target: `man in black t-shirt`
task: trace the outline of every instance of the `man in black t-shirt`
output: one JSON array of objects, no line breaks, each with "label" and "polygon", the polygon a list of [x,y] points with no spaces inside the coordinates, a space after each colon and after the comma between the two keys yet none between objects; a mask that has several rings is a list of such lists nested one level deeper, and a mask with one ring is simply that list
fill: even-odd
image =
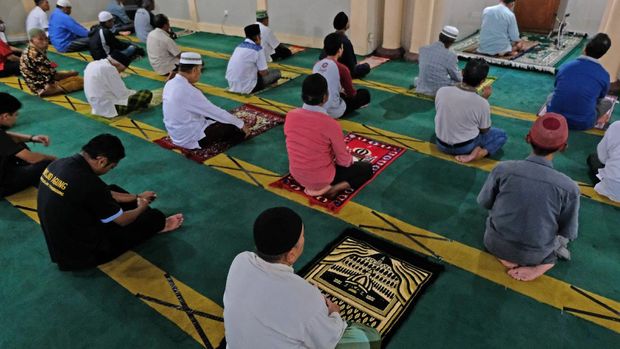
[{"label": "man in black t-shirt", "polygon": [[54,161],[41,175],[38,197],[38,212],[52,261],[56,263],[61,270],[76,270],[90,268],[112,260],[155,234],[172,231],[180,227],[183,221],[183,215],[177,214],[166,218],[162,212],[148,207],[157,197],[154,192],[148,191],[141,194],[131,194],[116,186],[109,186],[98,177],[114,169],[125,154],[124,148],[118,137],[108,134],[103,134],[92,139],[82,149],[81,153]]},{"label": "man in black t-shirt", "polygon": [[[357,63],[357,58],[355,54],[353,46],[346,34],[346,32],[350,27],[349,17],[343,12],[339,12],[335,17],[333,21],[333,26],[337,33],[341,35],[343,44],[343,52],[338,61],[346,66],[349,70],[353,79],[360,79],[366,76],[370,71],[370,65],[366,63],[360,64]],[[326,57],[325,51],[320,54],[320,60]]]},{"label": "man in black t-shirt", "polygon": [[14,126],[17,120],[18,112],[22,105],[18,99],[6,93],[0,93],[0,197],[11,195],[25,189],[30,186],[34,186],[38,185],[40,176],[44,169],[56,158],[53,156],[30,151],[24,142],[40,143],[47,147],[50,141],[48,136],[42,135],[28,135],[5,131]]}]

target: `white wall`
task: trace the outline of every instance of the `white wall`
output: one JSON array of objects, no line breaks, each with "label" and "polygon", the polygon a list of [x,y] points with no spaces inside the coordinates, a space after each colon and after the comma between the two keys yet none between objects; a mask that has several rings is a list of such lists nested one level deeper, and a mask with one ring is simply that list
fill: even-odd
[{"label": "white wall", "polygon": [[[204,22],[221,25],[239,27],[243,28],[247,25],[255,22],[256,0],[227,0],[223,1],[205,0],[197,0],[198,18],[200,22]],[[228,11],[228,16],[225,16],[225,11]]]},{"label": "white wall", "polygon": [[6,25],[6,34],[9,40],[20,40],[24,38],[26,16],[27,16],[26,10],[20,0],[0,0],[0,16]]},{"label": "white wall", "polygon": [[579,32],[584,32],[592,35],[597,33],[607,4],[607,0],[567,0],[568,2],[566,9],[567,13],[571,14],[568,20],[569,25],[567,30]]},{"label": "white wall", "polygon": [[155,8],[154,13],[161,13],[165,14],[168,18],[172,18],[188,20],[190,19],[189,15],[189,11],[188,4],[187,0],[155,0]]}]

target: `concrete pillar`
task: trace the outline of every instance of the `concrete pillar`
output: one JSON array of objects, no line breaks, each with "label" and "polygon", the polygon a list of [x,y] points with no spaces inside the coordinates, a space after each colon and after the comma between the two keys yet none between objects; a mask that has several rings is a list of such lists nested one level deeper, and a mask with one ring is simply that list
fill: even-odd
[{"label": "concrete pillar", "polygon": [[268,10],[268,0],[257,0],[257,11],[262,10]]},{"label": "concrete pillar", "polygon": [[403,11],[403,0],[385,0],[384,9],[384,21],[383,42],[381,47],[377,51],[377,55],[393,59],[401,58],[405,50],[401,47]]},{"label": "concrete pillar", "polygon": [[604,16],[599,27],[599,32],[607,33],[610,37],[612,42],[612,46],[606,55],[601,58],[601,62],[611,76],[611,80],[614,81],[617,79],[620,68],[620,21],[618,20],[620,17],[620,0],[608,0]]},{"label": "concrete pillar", "polygon": [[369,7],[368,0],[351,0],[351,4],[350,23],[351,27],[347,34],[350,38],[356,53],[364,55],[370,52],[368,39],[369,27]]},{"label": "concrete pillar", "polygon": [[437,40],[439,32],[443,25],[444,0],[415,0],[413,18],[411,29],[411,39],[409,52],[405,54],[405,59],[409,61],[417,61],[419,50],[420,48]]},{"label": "concrete pillar", "polygon": [[188,0],[188,4],[189,16],[193,27],[188,29],[196,30],[199,30],[199,21],[198,11],[197,7],[196,0]]}]

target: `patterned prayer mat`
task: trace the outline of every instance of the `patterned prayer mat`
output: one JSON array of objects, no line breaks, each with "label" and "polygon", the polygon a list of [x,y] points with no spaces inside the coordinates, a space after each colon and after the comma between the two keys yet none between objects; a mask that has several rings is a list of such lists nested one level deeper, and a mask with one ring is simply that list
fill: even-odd
[{"label": "patterned prayer mat", "polygon": [[[250,126],[250,133],[246,140],[257,136],[275,127],[284,123],[284,116],[252,105],[246,104],[232,110],[231,113],[244,120],[246,124]],[[233,145],[225,142],[221,143],[217,143],[210,147],[205,149],[196,149],[192,150],[179,147],[173,144],[169,136],[164,137],[154,142],[164,148],[176,151],[199,163],[203,163],[210,158],[219,154],[229,149]]]},{"label": "patterned prayer mat", "polygon": [[419,298],[434,281],[442,270],[443,266],[431,262],[415,253],[355,229],[347,229],[334,243],[326,248],[316,259],[300,270],[299,274],[311,283],[316,285],[325,296],[340,306],[342,319],[360,323],[374,328],[381,334],[384,346],[397,327],[418,302]]},{"label": "patterned prayer mat", "polygon": [[[611,109],[605,114],[610,117],[608,122],[604,124],[596,124],[594,128],[602,130],[606,130],[608,128],[612,121],[611,120],[615,107],[618,102],[618,96],[611,95],[607,95],[605,98],[613,103]],[[547,105],[546,103],[542,105],[542,106],[537,114],[538,117],[540,117],[547,113]]]},{"label": "patterned prayer mat", "polygon": [[564,36],[564,47],[560,49],[556,48],[554,42],[555,38],[548,39],[545,35],[530,33],[522,33],[522,38],[530,42],[536,42],[537,44],[515,58],[511,59],[496,57],[491,57],[475,52],[479,45],[479,32],[478,32],[465,39],[454,44],[451,49],[457,53],[460,58],[468,59],[475,58],[482,58],[491,64],[513,67],[519,69],[530,70],[555,74],[557,65],[576,48],[581,44],[585,37],[585,35],[577,33],[569,33]]},{"label": "patterned prayer mat", "polygon": [[391,60],[388,58],[381,57],[377,56],[369,56],[360,62],[358,62],[358,64],[362,64],[366,63],[370,65],[370,69],[373,69]]},{"label": "patterned prayer mat", "polygon": [[355,190],[351,189],[346,190],[340,193],[335,199],[331,200],[322,196],[309,196],[304,192],[305,188],[301,185],[289,174],[269,185],[273,187],[282,188],[304,196],[308,198],[311,205],[316,205],[324,207],[337,214],[347,202],[348,202],[369,183],[377,177],[380,173],[405,152],[404,148],[380,142],[353,133],[349,133],[345,138],[345,142],[352,155],[360,161],[371,163],[373,171],[373,177],[361,187]]},{"label": "patterned prayer mat", "polygon": [[[485,81],[478,87],[477,92],[480,93],[488,86],[492,86],[493,84],[497,79],[497,77],[490,76],[485,79]],[[416,92],[415,88],[414,90],[409,91],[414,95],[420,98],[433,98],[435,97],[431,96]]]}]

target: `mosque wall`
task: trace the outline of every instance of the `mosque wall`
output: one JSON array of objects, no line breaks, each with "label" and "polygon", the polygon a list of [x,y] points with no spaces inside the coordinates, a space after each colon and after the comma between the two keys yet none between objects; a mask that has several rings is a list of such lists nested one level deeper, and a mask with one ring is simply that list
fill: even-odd
[{"label": "mosque wall", "polygon": [[6,34],[9,40],[19,40],[25,38],[25,20],[27,16],[26,10],[19,1],[8,1],[0,0],[0,18],[5,22],[6,28]]}]

